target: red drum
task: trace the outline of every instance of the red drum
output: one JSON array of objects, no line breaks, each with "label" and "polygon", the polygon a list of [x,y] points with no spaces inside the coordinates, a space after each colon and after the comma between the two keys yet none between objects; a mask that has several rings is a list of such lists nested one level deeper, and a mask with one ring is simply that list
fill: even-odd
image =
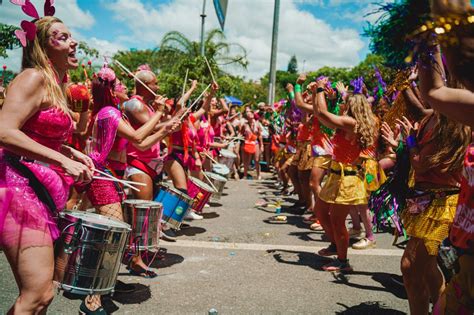
[{"label": "red drum", "polygon": [[193,177],[189,177],[187,182],[188,190],[188,195],[194,199],[191,208],[198,213],[202,213],[203,209],[205,205],[209,200],[212,194],[216,192],[212,187],[202,181],[198,179]]}]

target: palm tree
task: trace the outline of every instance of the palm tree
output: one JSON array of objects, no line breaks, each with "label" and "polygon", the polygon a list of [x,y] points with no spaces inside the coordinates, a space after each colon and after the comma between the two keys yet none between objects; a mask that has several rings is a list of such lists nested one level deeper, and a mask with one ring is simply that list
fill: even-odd
[{"label": "palm tree", "polygon": [[[246,57],[247,53],[244,47],[238,44],[227,42],[224,33],[218,29],[213,29],[206,34],[205,43],[205,55],[214,71],[221,72],[220,66],[225,66],[229,65],[236,66],[246,69],[248,64]],[[169,64],[170,60],[176,62],[178,58],[184,58],[190,60],[194,60],[201,58],[200,51],[200,43],[191,40],[181,33],[177,31],[172,31],[165,34],[161,42],[157,52],[160,56],[164,63]]]}]

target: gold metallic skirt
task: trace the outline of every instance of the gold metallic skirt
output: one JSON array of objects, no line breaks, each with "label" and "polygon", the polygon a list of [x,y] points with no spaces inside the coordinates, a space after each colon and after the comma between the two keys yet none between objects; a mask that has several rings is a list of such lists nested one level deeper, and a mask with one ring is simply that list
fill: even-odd
[{"label": "gold metallic skirt", "polygon": [[327,155],[323,156],[313,157],[313,163],[312,167],[315,167],[323,169],[329,169],[332,159],[331,156]]},{"label": "gold metallic skirt", "polygon": [[354,205],[363,205],[368,203],[368,194],[365,186],[364,177],[364,173],[359,165],[354,165],[331,161],[329,176],[320,193],[319,197],[324,201],[331,204]]},{"label": "gold metallic skirt", "polygon": [[429,255],[437,255],[439,246],[444,239],[448,237],[449,231],[454,219],[459,194],[454,194],[439,198],[433,199],[428,207],[422,212],[418,214],[410,213],[406,208],[401,215],[402,221],[408,235],[417,238],[422,239]]}]

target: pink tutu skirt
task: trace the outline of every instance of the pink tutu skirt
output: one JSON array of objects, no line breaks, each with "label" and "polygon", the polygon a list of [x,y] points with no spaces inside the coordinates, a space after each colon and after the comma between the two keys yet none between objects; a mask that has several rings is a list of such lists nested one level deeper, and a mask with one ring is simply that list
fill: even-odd
[{"label": "pink tutu skirt", "polygon": [[[2,157],[0,151],[0,247],[18,247],[23,248],[41,246],[52,246],[52,242],[58,238],[60,233],[50,209],[43,203],[38,198],[34,191],[29,185],[29,180],[21,175]],[[69,190],[71,182],[69,178],[53,167],[31,162],[23,162],[35,175],[38,179],[46,188],[49,192],[58,210],[64,209],[69,194]]]}]

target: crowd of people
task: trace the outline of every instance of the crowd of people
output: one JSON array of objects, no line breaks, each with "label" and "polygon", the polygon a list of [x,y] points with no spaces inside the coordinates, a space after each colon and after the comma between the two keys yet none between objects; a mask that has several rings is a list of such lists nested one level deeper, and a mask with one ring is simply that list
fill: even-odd
[{"label": "crowd of people", "polygon": [[[55,220],[58,210],[71,209],[82,211],[91,208],[99,215],[124,221],[123,201],[128,198],[153,201],[166,179],[176,190],[186,195],[189,191],[189,177],[209,182],[206,172],[221,172],[215,168],[220,155],[231,152],[233,162],[224,175],[239,180],[262,179],[262,170],[273,171],[282,194],[295,194],[298,200],[291,208],[299,215],[310,214],[303,219],[311,230],[322,230],[330,245],[316,254],[335,258],[321,269],[332,272],[351,272],[353,268],[348,259],[349,239],[357,239],[352,248],[362,250],[375,247],[374,225],[391,225],[397,234],[406,234],[408,241],[401,259],[401,269],[411,314],[428,314],[431,302],[436,314],[471,314],[474,310],[473,139],[474,115],[472,37],[472,12],[467,2],[448,3],[433,1],[432,16],[458,17],[457,28],[451,32],[456,41],[425,37],[418,38],[419,58],[409,69],[400,70],[394,82],[383,83],[383,75],[377,69],[378,89],[369,92],[362,77],[353,79],[348,86],[323,75],[312,80],[301,74],[296,81],[287,85],[288,99],[274,104],[259,103],[255,106],[235,106],[218,97],[219,85],[214,81],[199,93],[197,80],[181,95],[160,95],[157,77],[145,63],[129,74],[135,84],[130,91],[107,63],[83,82],[69,82],[67,72],[79,66],[76,54],[77,44],[64,22],[53,16],[54,8],[48,0],[45,6],[45,16],[40,18],[27,0],[21,9],[35,20],[22,22],[24,34],[19,38],[23,46],[22,70],[4,91],[0,119],[0,244],[10,264],[20,292],[9,313],[45,313],[53,297],[54,243],[62,234]],[[131,274],[148,278],[156,277],[156,273],[144,262],[141,252],[128,247],[124,261]],[[86,297],[79,308],[83,314],[105,314],[99,294],[93,293]],[[160,224],[160,237],[168,242],[176,239],[176,231],[169,224]],[[183,218],[188,221],[201,220],[202,216],[190,208]],[[140,189],[124,189],[127,183],[140,183]],[[284,221],[286,217],[277,215],[271,220]],[[348,216],[353,224],[349,231],[346,226]]]}]

